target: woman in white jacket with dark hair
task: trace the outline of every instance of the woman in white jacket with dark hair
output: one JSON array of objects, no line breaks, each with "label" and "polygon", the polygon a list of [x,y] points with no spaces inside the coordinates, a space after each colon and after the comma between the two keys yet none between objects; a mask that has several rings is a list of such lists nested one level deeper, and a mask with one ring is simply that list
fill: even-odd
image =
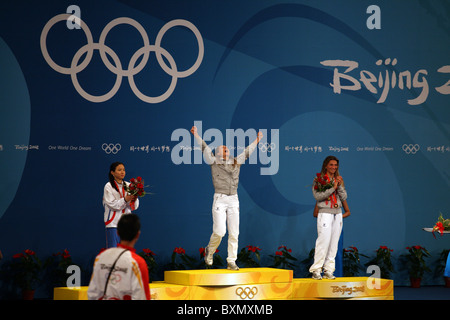
[{"label": "woman in white jacket with dark hair", "polygon": [[312,190],[318,211],[317,222],[317,229],[318,235],[315,246],[315,251],[314,262],[309,270],[312,274],[313,279],[323,279],[321,274],[323,270],[323,277],[327,279],[334,279],[335,261],[339,240],[342,229],[343,216],[342,211],[343,203],[347,198],[347,193],[344,187],[344,182],[342,177],[339,173],[339,160],[333,156],[328,156],[323,163],[321,172],[317,174],[313,184]]},{"label": "woman in white jacket with dark hair", "polygon": [[139,207],[139,199],[135,196],[129,195],[125,190],[125,185],[128,185],[128,182],[124,181],[125,173],[125,168],[123,163],[119,162],[115,162],[111,164],[109,174],[109,181],[105,184],[103,197],[104,215],[104,220],[106,231],[106,248],[116,247],[120,240],[117,231],[117,224],[120,218],[124,214],[130,214]]}]

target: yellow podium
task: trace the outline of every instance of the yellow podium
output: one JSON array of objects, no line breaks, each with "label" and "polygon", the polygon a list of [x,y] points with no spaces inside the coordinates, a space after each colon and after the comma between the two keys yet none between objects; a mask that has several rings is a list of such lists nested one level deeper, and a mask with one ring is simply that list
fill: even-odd
[{"label": "yellow podium", "polygon": [[[393,300],[393,280],[368,278],[369,277],[344,277],[333,280],[315,280],[310,278],[298,279],[293,279],[293,271],[273,268],[242,268],[237,271],[222,269],[190,270],[182,270],[166,271],[164,275],[164,281],[149,283],[151,299],[156,300],[273,300],[280,299],[284,300],[341,299],[384,299]],[[54,288],[54,300],[87,300],[87,287],[71,288]]]}]

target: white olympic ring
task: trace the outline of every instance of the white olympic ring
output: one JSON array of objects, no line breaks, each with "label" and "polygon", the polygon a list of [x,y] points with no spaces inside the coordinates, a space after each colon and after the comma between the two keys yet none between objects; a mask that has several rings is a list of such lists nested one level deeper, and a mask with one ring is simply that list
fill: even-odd
[{"label": "white olympic ring", "polygon": [[117,154],[121,149],[121,144],[117,143],[118,144],[108,143],[110,144],[104,143],[102,145],[102,149],[105,153],[110,154]]},{"label": "white olympic ring", "polygon": [[[131,18],[123,17],[115,19],[108,23],[101,32],[98,43],[94,43],[91,32],[87,25],[80,19],[81,28],[84,32],[87,40],[87,44],[81,47],[75,54],[69,68],[58,65],[50,56],[47,49],[46,41],[49,30],[58,22],[66,20],[72,15],[68,14],[60,14],[49,20],[42,30],[40,41],[41,50],[44,58],[51,68],[60,73],[65,74],[70,74],[74,87],[81,96],[87,100],[94,102],[103,102],[108,100],[114,96],[120,88],[123,77],[127,77],[131,88],[135,95],[144,102],[151,103],[159,103],[166,100],[174,92],[178,78],[184,78],[193,74],[199,67],[202,62],[204,54],[204,46],[203,39],[198,29],[190,22],[186,20],[178,19],[170,21],[164,25],[158,33],[154,45],[151,45],[147,34],[141,24]],[[168,51],[161,47],[161,42],[163,37],[168,30],[176,26],[184,26],[193,32],[196,38],[198,46],[198,56],[195,62],[189,69],[179,72],[175,61],[172,56]],[[112,89],[104,95],[96,96],[90,94],[81,88],[77,78],[77,74],[85,69],[90,62],[92,58],[94,50],[98,50],[102,61],[108,69],[117,76],[116,81]],[[132,26],[137,29],[141,36],[143,41],[143,46],[135,52],[131,58],[127,69],[123,69],[118,56],[111,48],[105,45],[105,40],[110,30],[119,24],[127,24]],[[152,51],[154,51],[158,62],[160,66],[172,79],[167,91],[160,95],[155,97],[145,96],[137,87],[133,77],[145,67]],[[111,64],[106,54],[110,56],[114,62],[115,66]],[[82,62],[78,64],[79,60],[86,52],[86,56]],[[143,55],[141,62],[135,67],[135,63]],[[162,56],[168,61],[170,68],[166,63]]]},{"label": "white olympic ring", "polygon": [[243,287],[238,287],[235,292],[237,296],[238,296],[243,300],[247,298],[252,299],[256,296],[258,292],[258,288],[256,287],[251,287],[253,288],[248,287],[242,288]]},{"label": "white olympic ring", "polygon": [[266,152],[267,151],[272,152],[276,147],[275,143],[261,143],[261,141],[258,145],[258,147],[262,152]]},{"label": "white olympic ring", "polygon": [[420,145],[418,144],[403,144],[402,149],[406,154],[416,154],[420,149]]}]

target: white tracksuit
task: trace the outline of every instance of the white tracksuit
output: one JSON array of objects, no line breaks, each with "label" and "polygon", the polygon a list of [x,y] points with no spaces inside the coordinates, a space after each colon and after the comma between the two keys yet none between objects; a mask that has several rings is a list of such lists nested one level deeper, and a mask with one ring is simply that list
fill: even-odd
[{"label": "white tracksuit", "polygon": [[[124,200],[125,192],[122,184],[118,184],[118,186],[120,193],[118,192],[112,187],[110,182],[107,182],[104,187],[103,201],[104,211],[104,222],[106,228],[116,228],[119,220],[122,214],[128,214],[135,210],[139,208],[139,197],[135,200],[134,204],[128,203]],[[127,185],[130,183],[124,181]]]},{"label": "white tracksuit", "polygon": [[211,167],[212,180],[215,191],[212,209],[213,225],[213,231],[208,246],[208,251],[214,253],[220,244],[223,237],[228,229],[228,252],[227,263],[233,262],[237,259],[239,228],[239,203],[237,191],[239,180],[240,167],[256,148],[257,144],[255,141],[247,147],[236,159],[232,158],[225,160],[218,159],[213,155],[211,150],[201,138],[195,138],[201,147],[206,161]]},{"label": "white tracksuit", "polygon": [[[337,252],[339,240],[343,225],[342,210],[342,201],[347,200],[347,194],[345,188],[340,185],[337,189],[331,188],[323,192],[318,192],[313,188],[313,194],[317,202],[319,210],[317,221],[317,231],[318,235],[315,246],[315,251],[314,262],[309,271],[312,273],[316,271],[320,272],[323,270],[332,273],[335,271],[335,259]],[[330,201],[330,197],[335,197],[336,203]]]}]

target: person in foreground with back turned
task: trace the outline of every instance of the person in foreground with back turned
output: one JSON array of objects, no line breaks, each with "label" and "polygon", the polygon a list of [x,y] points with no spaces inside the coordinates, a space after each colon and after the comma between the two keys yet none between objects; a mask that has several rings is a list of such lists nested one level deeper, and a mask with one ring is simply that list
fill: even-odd
[{"label": "person in foreground with back turned", "polygon": [[120,242],[116,247],[107,249],[99,254],[95,259],[93,271],[87,294],[89,300],[150,300],[149,277],[148,268],[144,259],[137,254],[134,247],[140,235],[140,220],[138,216],[134,214],[126,214],[121,217],[117,226],[117,231],[120,238]]}]

